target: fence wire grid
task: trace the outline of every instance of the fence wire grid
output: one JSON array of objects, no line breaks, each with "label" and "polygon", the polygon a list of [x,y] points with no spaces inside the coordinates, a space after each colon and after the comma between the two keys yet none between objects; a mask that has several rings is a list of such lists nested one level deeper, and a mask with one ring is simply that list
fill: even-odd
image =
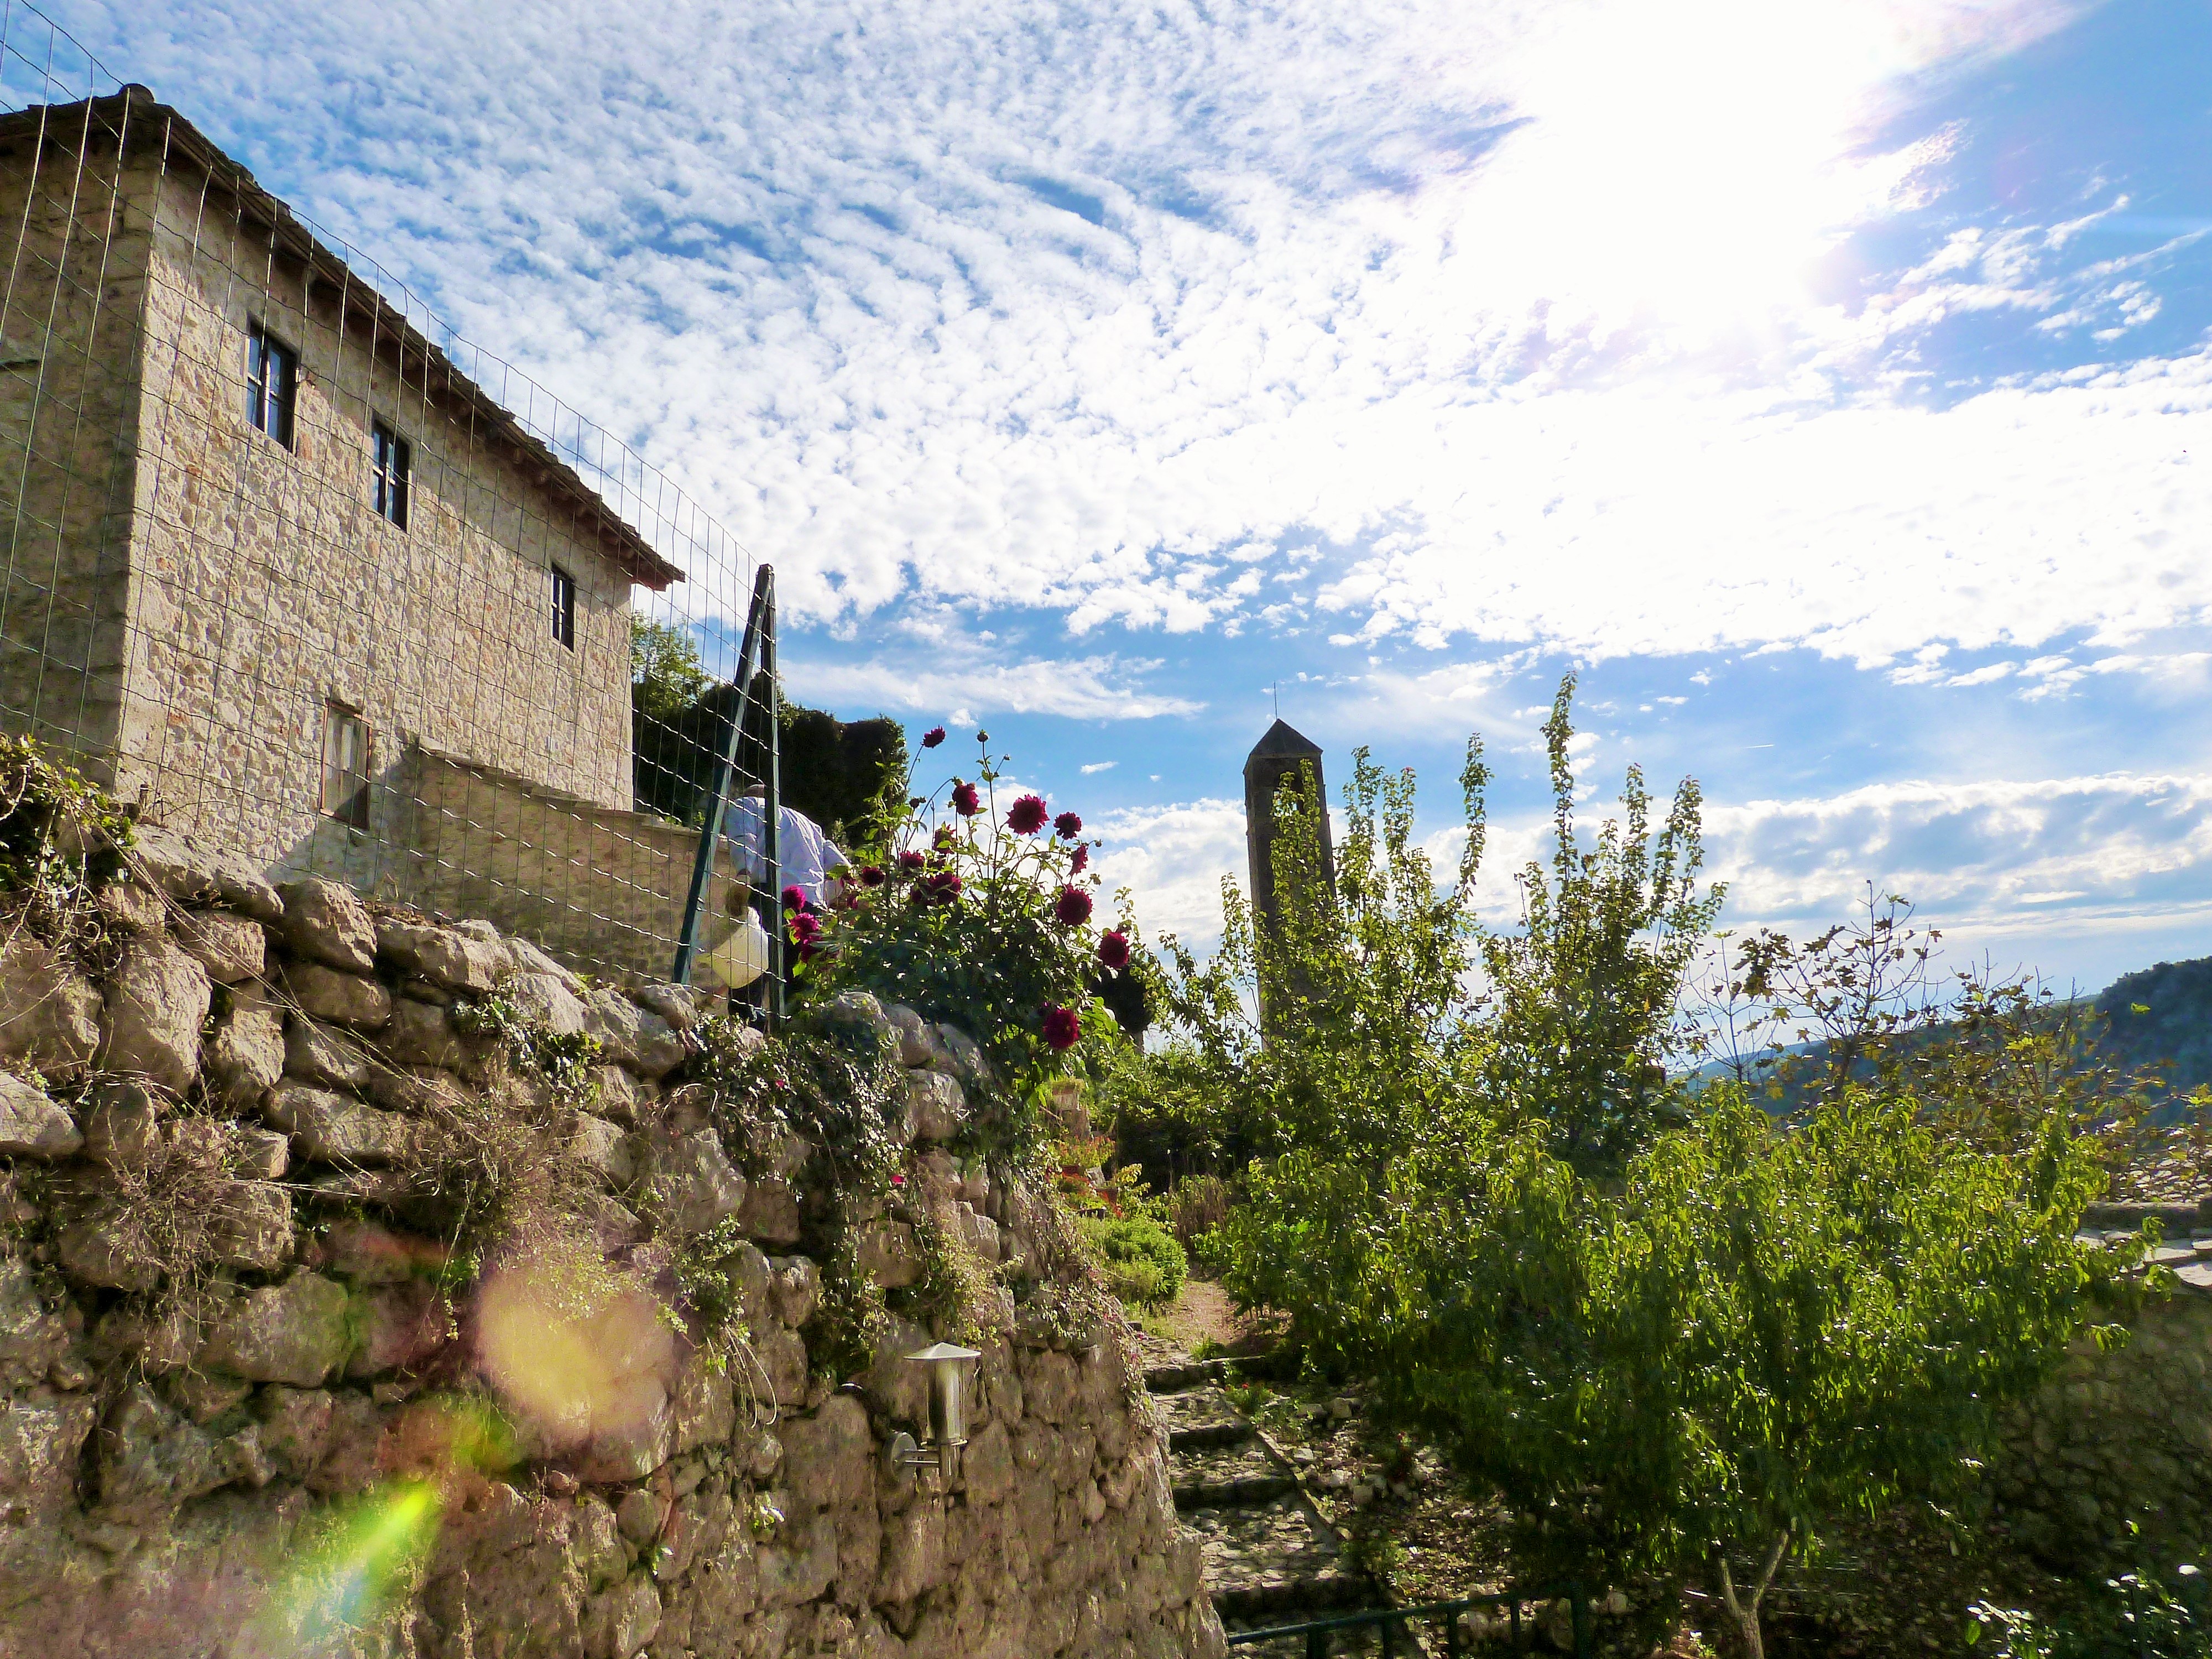
[{"label": "fence wire grid", "polygon": [[[674,960],[708,788],[738,697],[711,683],[686,720],[664,726],[633,714],[633,627],[657,622],[662,642],[727,641],[758,562],[663,472],[512,365],[458,337],[371,258],[301,219],[147,88],[119,82],[42,13],[9,0],[0,21],[0,725],[63,751],[155,823],[248,855],[279,878],[313,873],[437,915],[488,919],[582,969],[665,976]],[[726,855],[703,904],[702,952],[735,927]],[[740,753],[739,790],[772,769],[757,743]]]}]

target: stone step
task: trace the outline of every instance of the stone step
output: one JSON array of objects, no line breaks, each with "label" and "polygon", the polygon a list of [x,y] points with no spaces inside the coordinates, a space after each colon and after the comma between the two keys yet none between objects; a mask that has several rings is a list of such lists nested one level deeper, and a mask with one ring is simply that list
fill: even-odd
[{"label": "stone step", "polygon": [[1291,1473],[1257,1437],[1227,1444],[1190,1444],[1173,1450],[1169,1461],[1174,1499],[1178,1510],[1253,1505],[1267,1502],[1295,1490],[1297,1482]]},{"label": "stone step", "polygon": [[1184,1357],[1146,1367],[1143,1375],[1147,1389],[1155,1394],[1170,1394],[1206,1383],[1218,1383],[1228,1379],[1230,1362],[1222,1359],[1200,1360]]},{"label": "stone step", "polygon": [[1255,1506],[1197,1508],[1180,1516],[1184,1525],[1199,1538],[1204,1559],[1206,1583],[1223,1618],[1249,1623],[1264,1615],[1311,1610],[1316,1613],[1365,1604],[1373,1595],[1370,1585],[1343,1561],[1337,1537],[1304,1498],[1293,1493]]},{"label": "stone step", "polygon": [[1154,1397],[1169,1432],[1169,1444],[1175,1451],[1198,1446],[1231,1444],[1251,1437],[1254,1428],[1218,1389],[1208,1388],[1176,1394],[1160,1395]]}]

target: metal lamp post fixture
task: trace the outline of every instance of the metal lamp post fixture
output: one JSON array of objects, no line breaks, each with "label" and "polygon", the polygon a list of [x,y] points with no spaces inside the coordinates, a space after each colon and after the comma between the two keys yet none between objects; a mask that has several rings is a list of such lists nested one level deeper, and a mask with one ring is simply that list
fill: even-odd
[{"label": "metal lamp post fixture", "polygon": [[929,1443],[926,1449],[902,1430],[893,1436],[886,1450],[886,1461],[894,1473],[908,1468],[930,1468],[938,1471],[941,1483],[948,1486],[957,1476],[959,1449],[967,1443],[966,1419],[969,1370],[981,1357],[980,1351],[942,1342],[906,1357],[906,1361],[927,1366],[930,1396]]}]

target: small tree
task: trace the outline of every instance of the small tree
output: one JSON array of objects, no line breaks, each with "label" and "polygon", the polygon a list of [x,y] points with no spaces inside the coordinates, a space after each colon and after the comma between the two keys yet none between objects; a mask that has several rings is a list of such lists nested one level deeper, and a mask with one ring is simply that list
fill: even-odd
[{"label": "small tree", "polygon": [[1374,1377],[1388,1405],[1426,1425],[1466,1472],[1499,1488],[1522,1522],[1523,1559],[1542,1571],[1714,1576],[1753,1659],[1761,1655],[1759,1604],[1782,1558],[1831,1516],[1953,1486],[1989,1432],[1995,1408],[2034,1388],[2057,1363],[2123,1258],[2075,1239],[2081,1209],[2102,1183],[2094,1155],[2053,1114],[2023,1152],[1993,1156],[1937,1137],[1902,1103],[1854,1095],[1789,1131],[1729,1087],[1711,1094],[1690,1123],[1659,1137],[1627,1166],[1624,1194],[1610,1198],[1547,1148],[1540,1125],[1443,1121],[1388,1170],[1371,1173],[1294,1153],[1254,1174],[1252,1203],[1227,1223],[1238,1261],[1279,1253],[1273,1283],[1291,1297],[1322,1352]]}]

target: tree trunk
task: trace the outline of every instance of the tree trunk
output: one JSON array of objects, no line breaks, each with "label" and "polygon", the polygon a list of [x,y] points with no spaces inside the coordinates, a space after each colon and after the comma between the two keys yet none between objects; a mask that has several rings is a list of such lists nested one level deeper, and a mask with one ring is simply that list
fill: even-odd
[{"label": "tree trunk", "polygon": [[1725,1548],[1718,1553],[1720,1582],[1725,1604],[1737,1624],[1748,1659],[1765,1659],[1759,1620],[1759,1605],[1774,1577],[1793,1533],[1791,1528],[1785,1527],[1768,1553],[1756,1584],[1751,1588],[1749,1596],[1740,1598],[1734,1582]]}]

